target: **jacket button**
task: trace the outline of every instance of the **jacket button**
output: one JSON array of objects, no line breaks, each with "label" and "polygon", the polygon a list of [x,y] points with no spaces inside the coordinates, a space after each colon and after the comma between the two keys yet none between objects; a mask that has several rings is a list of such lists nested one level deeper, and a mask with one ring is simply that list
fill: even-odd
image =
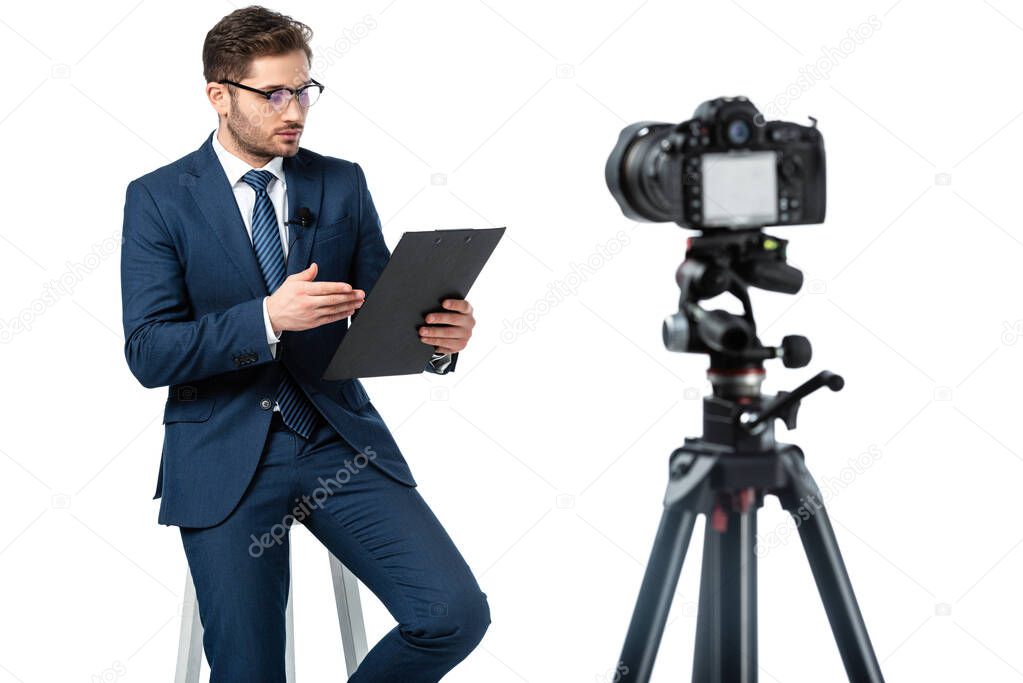
[{"label": "jacket button", "polygon": [[267,398],[263,398],[260,402],[261,409],[265,410],[269,410],[272,406],[271,400]]}]

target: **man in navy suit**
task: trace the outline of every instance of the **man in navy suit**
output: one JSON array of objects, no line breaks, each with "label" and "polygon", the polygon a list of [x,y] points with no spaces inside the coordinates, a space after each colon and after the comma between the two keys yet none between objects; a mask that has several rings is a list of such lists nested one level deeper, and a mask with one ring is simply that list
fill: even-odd
[{"label": "man in navy suit", "polygon": [[[134,376],[146,387],[168,386],[164,445],[156,496],[161,498],[159,523],[178,526],[196,589],[212,683],[284,682],[285,616],[289,581],[289,528],[299,521],[379,597],[398,623],[368,654],[350,680],[362,683],[437,681],[478,645],[491,620],[487,600],[462,556],[422,497],[403,455],[359,380],[324,381],[322,373],[390,256],[361,166],[299,148],[308,110],[323,89],[309,74],[311,32],[306,25],[260,7],[247,7],[224,17],[207,35],[203,50],[207,97],[218,114],[218,127],[196,151],[129,183],[126,195],[121,268],[125,357]],[[419,334],[436,352],[426,371],[450,373],[476,322],[466,300],[444,300],[443,311],[429,314]]]}]

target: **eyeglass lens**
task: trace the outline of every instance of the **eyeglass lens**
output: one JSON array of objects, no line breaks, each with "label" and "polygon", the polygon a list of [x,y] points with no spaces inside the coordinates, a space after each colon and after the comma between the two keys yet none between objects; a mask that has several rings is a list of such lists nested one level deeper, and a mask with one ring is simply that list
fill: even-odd
[{"label": "eyeglass lens", "polygon": [[[298,89],[299,103],[303,108],[309,107],[316,102],[320,94],[320,90],[318,86],[314,85],[309,85]],[[292,97],[292,92],[285,89],[280,89],[272,92],[269,99],[271,104],[275,110],[282,110],[289,104]]]}]

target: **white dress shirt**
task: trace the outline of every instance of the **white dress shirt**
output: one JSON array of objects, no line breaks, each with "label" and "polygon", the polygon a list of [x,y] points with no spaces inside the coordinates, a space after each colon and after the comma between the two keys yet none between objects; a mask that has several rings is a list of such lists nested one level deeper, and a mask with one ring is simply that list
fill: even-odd
[{"label": "white dress shirt", "polygon": [[[255,191],[243,179],[244,175],[254,168],[249,163],[230,152],[219,142],[219,129],[213,137],[212,144],[230,183],[251,243],[253,238],[251,221],[256,198]],[[260,169],[270,171],[274,177],[267,186],[267,192],[275,211],[286,263],[289,249],[286,219],[287,205],[286,180],[283,170],[283,157],[276,156]],[[276,358],[276,348],[280,338],[274,333],[269,317],[267,305],[268,296],[263,299],[263,314],[267,340],[272,355]]]},{"label": "white dress shirt", "polygon": [[[251,221],[255,202],[255,191],[243,179],[244,175],[253,168],[248,162],[236,156],[225,148],[217,137],[220,133],[219,127],[212,139],[212,145],[230,183],[251,243],[253,238]],[[287,203],[286,180],[283,168],[283,157],[275,156],[260,169],[271,172],[273,176],[266,189],[275,211],[285,262],[289,252],[289,238],[286,220],[288,208]],[[274,333],[269,317],[267,305],[268,296],[263,298],[263,314],[267,341],[272,356],[276,358],[276,348],[281,338]],[[431,364],[436,370],[443,371],[450,363],[452,354],[444,354],[435,352]],[[274,411],[280,409],[275,405]]]}]

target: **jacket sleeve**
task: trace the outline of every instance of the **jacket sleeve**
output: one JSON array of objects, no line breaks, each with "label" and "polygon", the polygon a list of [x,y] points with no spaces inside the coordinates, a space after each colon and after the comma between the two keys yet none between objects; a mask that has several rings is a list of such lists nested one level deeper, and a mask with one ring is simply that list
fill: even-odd
[{"label": "jacket sleeve", "polygon": [[[358,196],[357,239],[353,270],[353,288],[365,291],[368,296],[390,257],[390,252],[383,238],[381,223],[366,182],[365,175],[359,164],[354,163]],[[423,370],[437,374],[447,374],[454,370],[458,352],[431,359],[425,366]],[[358,310],[351,317],[352,322],[358,316]],[[450,355],[450,363],[445,362]]]},{"label": "jacket sleeve", "polygon": [[185,281],[183,265],[153,197],[139,179],[128,184],[125,203],[120,271],[126,360],[133,374],[143,386],[151,388],[195,381],[218,374],[273,361],[266,339],[261,297],[242,302],[223,311],[213,312],[194,320]]}]

